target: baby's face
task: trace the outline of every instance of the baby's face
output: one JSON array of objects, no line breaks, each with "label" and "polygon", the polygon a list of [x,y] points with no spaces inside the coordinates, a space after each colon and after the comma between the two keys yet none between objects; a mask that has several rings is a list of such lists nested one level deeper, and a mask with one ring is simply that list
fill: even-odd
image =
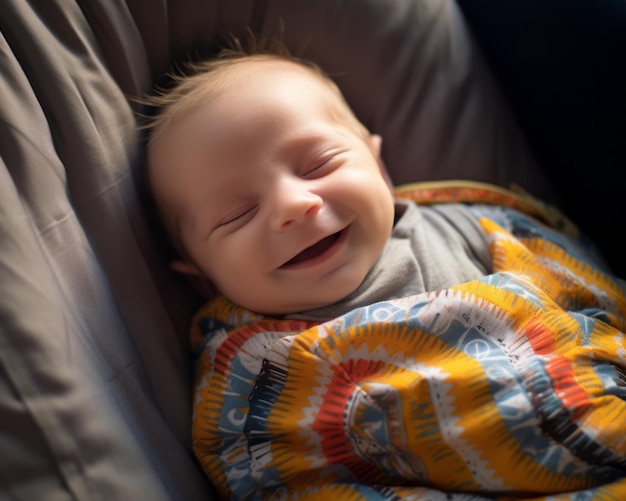
[{"label": "baby's face", "polygon": [[316,308],[335,302],[356,289],[381,253],[392,227],[394,213],[392,193],[382,174],[377,148],[348,121],[337,113],[338,99],[316,75],[296,64],[282,61],[258,61],[237,71],[249,72],[245,78],[230,79],[216,97],[170,129],[150,148],[149,157],[153,190],[174,214],[178,223],[182,244],[199,272],[207,275],[219,290],[234,302],[254,311],[271,314],[282,314]]}]

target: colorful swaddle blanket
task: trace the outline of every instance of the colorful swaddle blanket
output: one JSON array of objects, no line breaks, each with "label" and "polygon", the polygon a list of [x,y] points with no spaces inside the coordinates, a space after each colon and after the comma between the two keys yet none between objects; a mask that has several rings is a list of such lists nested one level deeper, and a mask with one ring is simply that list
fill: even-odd
[{"label": "colorful swaddle blanket", "polygon": [[220,297],[206,304],[196,316],[191,341],[197,355],[193,431],[194,451],[213,483],[226,499],[304,499],[345,500],[405,499],[426,500],[513,499],[626,500],[626,284],[598,270],[572,241],[519,211],[499,206],[472,204],[471,209],[489,237],[495,272],[483,278],[446,289],[360,307],[334,320],[320,324],[303,321],[268,319],[237,307]]}]

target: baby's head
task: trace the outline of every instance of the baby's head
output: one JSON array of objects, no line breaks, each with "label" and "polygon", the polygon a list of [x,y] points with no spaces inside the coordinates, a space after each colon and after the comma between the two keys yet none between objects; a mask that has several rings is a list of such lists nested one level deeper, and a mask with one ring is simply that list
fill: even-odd
[{"label": "baby's head", "polygon": [[159,109],[153,121],[147,155],[147,181],[167,231],[181,258],[173,265],[178,271],[207,277],[218,290],[234,302],[254,311],[270,314],[285,314],[330,305],[354,291],[379,257],[392,228],[394,213],[392,192],[379,157],[380,138],[371,135],[355,117],[336,85],[315,66],[278,54],[247,54],[232,50],[223,56],[197,67],[194,75],[185,77],[172,90],[154,99]]}]

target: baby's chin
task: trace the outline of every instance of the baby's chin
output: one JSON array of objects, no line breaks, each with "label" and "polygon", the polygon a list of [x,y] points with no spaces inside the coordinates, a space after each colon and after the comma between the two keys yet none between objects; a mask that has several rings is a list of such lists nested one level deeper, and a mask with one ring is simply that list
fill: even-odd
[{"label": "baby's chin", "polygon": [[251,310],[267,316],[282,316],[316,310],[330,306],[348,298],[351,294],[357,290],[362,280],[355,285],[351,283],[349,287],[335,288],[326,295],[314,299],[308,298],[302,301],[287,301],[282,304],[265,305],[257,304],[258,308],[247,308]]}]

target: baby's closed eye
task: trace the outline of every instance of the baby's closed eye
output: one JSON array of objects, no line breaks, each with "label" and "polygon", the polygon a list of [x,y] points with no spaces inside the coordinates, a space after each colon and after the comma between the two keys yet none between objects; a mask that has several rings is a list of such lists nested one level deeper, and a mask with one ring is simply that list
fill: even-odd
[{"label": "baby's closed eye", "polygon": [[248,204],[241,206],[229,213],[219,221],[215,228],[218,228],[228,226],[234,226],[239,227],[245,224],[253,217],[257,210],[259,204],[256,203],[252,204]]},{"label": "baby's closed eye", "polygon": [[307,164],[301,171],[301,176],[306,179],[314,179],[328,174],[340,165],[340,153],[334,151],[319,157],[312,161],[307,163]]}]

